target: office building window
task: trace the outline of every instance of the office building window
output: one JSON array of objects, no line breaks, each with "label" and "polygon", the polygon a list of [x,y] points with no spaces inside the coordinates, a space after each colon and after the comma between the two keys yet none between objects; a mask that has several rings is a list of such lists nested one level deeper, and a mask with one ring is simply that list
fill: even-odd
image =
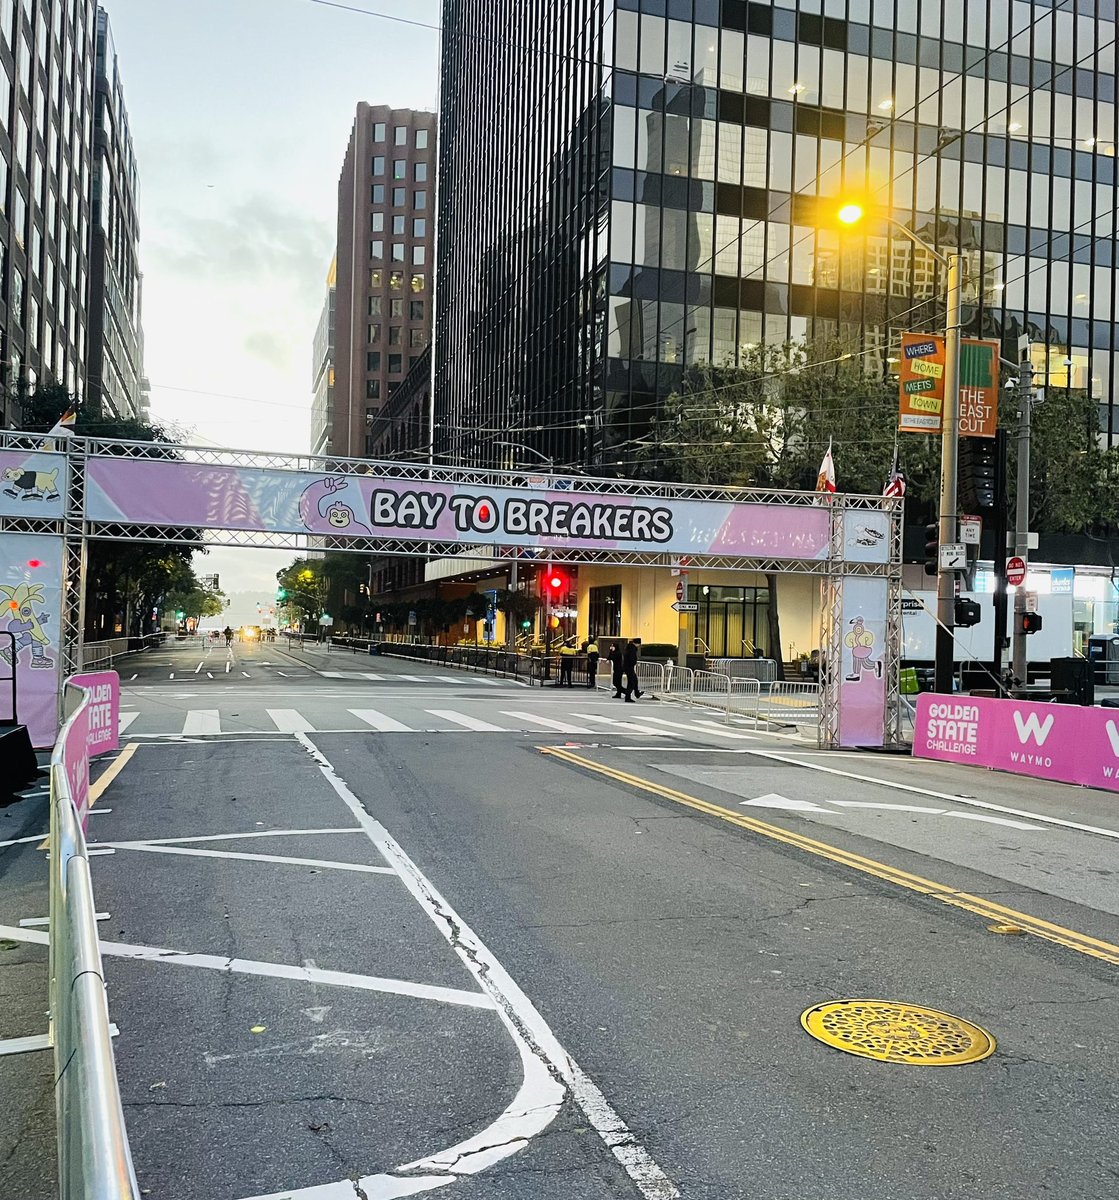
[{"label": "office building window", "polygon": [[408,143],[408,128],[405,126],[397,126],[395,129],[395,146],[406,146]]},{"label": "office building window", "polygon": [[367,399],[376,400],[380,400],[381,396],[381,381],[378,379],[367,379],[366,386]]},{"label": "office building window", "polygon": [[422,274],[414,274],[411,278],[411,290],[416,293],[424,291],[426,287],[426,277]]},{"label": "office building window", "polygon": [[372,174],[376,177],[384,176],[385,172],[385,158],[382,156],[374,156],[372,164]]},{"label": "office building window", "polygon": [[17,268],[13,272],[10,311],[16,323],[22,327],[24,319],[24,302],[25,280],[21,272]]},{"label": "office building window", "polygon": [[378,143],[383,143],[386,139],[386,125],[383,123],[375,123],[374,128],[374,141]]},{"label": "office building window", "polygon": [[384,212],[375,212],[371,214],[371,232],[383,232],[385,224]]},{"label": "office building window", "polygon": [[424,330],[420,329],[412,329],[410,332],[410,346],[414,348],[422,348],[426,343],[426,334]]},{"label": "office building window", "polygon": [[424,320],[425,310],[425,306],[424,301],[410,301],[410,320]]},{"label": "office building window", "polygon": [[380,372],[382,357],[380,351],[371,351],[367,353],[367,370],[371,372]]},{"label": "office building window", "polygon": [[380,239],[375,239],[370,242],[370,256],[371,260],[376,261],[383,260],[384,256],[384,242]]},{"label": "office building window", "polygon": [[398,271],[394,271],[390,274],[389,285],[391,290],[396,291],[402,290],[403,286],[403,274]]},{"label": "office building window", "polygon": [[428,164],[425,162],[416,162],[414,177],[416,182],[427,182],[428,178]]},{"label": "office building window", "polygon": [[417,190],[414,194],[414,207],[418,210],[426,210],[427,206],[427,194],[426,190]]},{"label": "office building window", "polygon": [[378,289],[382,287],[383,281],[383,275],[382,271],[378,269],[373,269],[370,274],[370,287],[373,289]]},{"label": "office building window", "polygon": [[400,354],[390,354],[388,357],[388,368],[390,374],[401,374],[403,370],[403,356]]},{"label": "office building window", "polygon": [[402,159],[394,160],[393,173],[393,178],[397,180],[407,179],[407,161]]},{"label": "office building window", "polygon": [[383,298],[380,296],[373,296],[369,298],[368,315],[373,316],[378,316],[382,315],[382,310]]},{"label": "office building window", "polygon": [[394,236],[403,236],[405,232],[405,226],[406,218],[402,215],[393,215],[393,226],[392,231]]},{"label": "office building window", "polygon": [[25,246],[27,215],[27,201],[17,186],[14,193],[13,234],[15,242],[22,250]]},{"label": "office building window", "polygon": [[413,218],[413,236],[416,238],[424,238],[426,235],[426,218]]},{"label": "office building window", "polygon": [[426,248],[422,245],[413,246],[412,258],[413,265],[424,265],[426,260]]},{"label": "office building window", "polygon": [[426,149],[429,144],[429,130],[421,129],[416,131],[415,145],[417,149]]},{"label": "office building window", "polygon": [[392,201],[394,207],[404,207],[407,203],[407,189],[403,188],[393,188]]},{"label": "office building window", "polygon": [[376,345],[380,343],[381,333],[381,325],[378,323],[370,323],[368,327],[368,344],[372,345]]},{"label": "office building window", "polygon": [[392,261],[397,262],[405,262],[405,245],[402,243],[393,243],[391,249]]},{"label": "office building window", "polygon": [[391,301],[391,316],[395,318],[399,318],[403,316],[403,307],[404,301],[399,298],[393,298]]},{"label": "office building window", "polygon": [[385,203],[385,188],[383,184],[376,184],[372,186],[371,197],[371,203],[381,205]]},{"label": "office building window", "polygon": [[389,344],[398,346],[402,344],[402,329],[398,326],[390,326],[389,335]]}]

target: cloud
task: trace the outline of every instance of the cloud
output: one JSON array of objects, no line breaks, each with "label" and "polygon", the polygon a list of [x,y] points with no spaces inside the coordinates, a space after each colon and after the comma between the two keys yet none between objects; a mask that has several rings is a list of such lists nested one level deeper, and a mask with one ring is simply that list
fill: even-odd
[{"label": "cloud", "polygon": [[194,281],[204,280],[225,285],[293,284],[300,288],[313,281],[319,291],[334,240],[334,231],[326,221],[310,217],[295,208],[281,207],[273,197],[257,195],[233,205],[227,212],[209,216],[183,212],[176,213],[168,228],[148,231],[143,255],[151,267]]},{"label": "cloud", "polygon": [[244,340],[244,348],[250,354],[278,370],[285,371],[293,366],[292,345],[290,338],[276,331],[257,330],[249,334]]}]

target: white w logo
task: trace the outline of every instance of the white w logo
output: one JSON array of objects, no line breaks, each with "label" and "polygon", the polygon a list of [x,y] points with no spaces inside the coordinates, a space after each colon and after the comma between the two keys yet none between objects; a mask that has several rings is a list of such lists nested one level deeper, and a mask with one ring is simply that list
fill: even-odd
[{"label": "white w logo", "polygon": [[1044,723],[1040,721],[1036,713],[1030,713],[1024,720],[1020,711],[1015,710],[1013,715],[1019,738],[1021,744],[1026,745],[1032,735],[1038,746],[1043,746],[1053,726],[1055,718],[1052,714],[1046,716]]},{"label": "white w logo", "polygon": [[1105,723],[1112,750],[1115,756],[1119,759],[1119,729],[1114,721],[1109,720]]}]

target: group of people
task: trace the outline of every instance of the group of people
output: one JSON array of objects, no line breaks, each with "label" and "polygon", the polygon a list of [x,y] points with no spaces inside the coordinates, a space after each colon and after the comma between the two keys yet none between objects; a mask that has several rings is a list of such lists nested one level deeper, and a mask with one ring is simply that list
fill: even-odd
[{"label": "group of people", "polygon": [[[642,696],[637,675],[637,664],[640,658],[641,638],[635,638],[628,641],[623,649],[612,642],[606,656],[612,667],[613,698],[621,698],[631,703]],[[601,655],[596,639],[592,638],[583,642],[578,651],[574,645],[564,644],[559,653],[560,673],[557,685],[573,687],[573,670],[575,659],[581,653],[586,657],[587,669],[587,688],[596,688],[597,671]]]}]

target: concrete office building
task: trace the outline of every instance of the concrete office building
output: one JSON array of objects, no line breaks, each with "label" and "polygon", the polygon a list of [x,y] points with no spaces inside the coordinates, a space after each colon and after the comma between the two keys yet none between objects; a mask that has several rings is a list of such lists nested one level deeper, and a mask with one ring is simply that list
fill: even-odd
[{"label": "concrete office building", "polygon": [[144,409],[140,274],[139,269],[138,174],[119,69],[108,13],[98,8],[95,68],[95,104],[88,312],[89,322],[86,406],[108,417],[139,418]]},{"label": "concrete office building", "polygon": [[[887,370],[903,329],[943,329],[945,278],[936,261],[880,218],[888,214],[937,247],[966,255],[965,334],[999,338],[1014,359],[1020,334],[1030,334],[1040,386],[1086,389],[1098,400],[1102,436],[1119,441],[1117,281],[1115,0],[1070,0],[1060,5],[981,0],[575,0],[561,7],[539,0],[512,8],[478,0],[444,0],[438,327],[435,338],[437,450],[446,461],[503,465],[523,453],[501,443],[523,444],[555,463],[633,471],[657,406],[695,362],[734,363],[756,344],[839,339],[865,355],[870,370]],[[832,212],[851,190],[880,215],[859,237],[841,236]]]},{"label": "concrete office building", "polygon": [[436,136],[436,116],[432,113],[359,104],[339,183],[336,297],[336,370],[329,452],[339,456],[367,456],[370,427],[430,342],[432,317]]},{"label": "concrete office building", "polygon": [[337,260],[333,259],[328,272],[326,296],[313,343],[312,402],[310,448],[312,454],[325,455],[331,452],[334,409],[335,377],[336,290]]},{"label": "concrete office building", "polygon": [[40,381],[54,380],[83,396],[88,333],[91,155],[93,142],[94,76],[97,12],[92,0],[0,0],[0,280],[3,289],[0,298],[0,425],[19,426],[21,413],[11,394],[34,389]]}]

